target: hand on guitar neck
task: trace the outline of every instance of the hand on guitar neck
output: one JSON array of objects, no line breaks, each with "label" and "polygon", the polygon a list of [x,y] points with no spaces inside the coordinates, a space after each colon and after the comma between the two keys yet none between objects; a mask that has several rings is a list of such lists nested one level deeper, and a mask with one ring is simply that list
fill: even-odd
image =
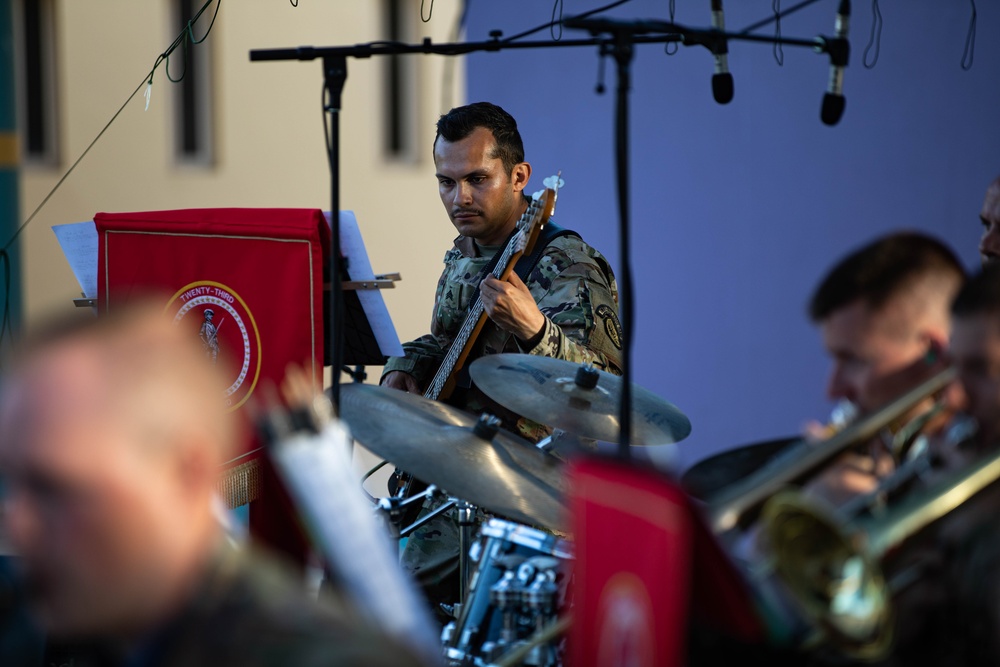
[{"label": "hand on guitar neck", "polygon": [[[483,280],[480,285],[480,292],[485,310],[488,316],[498,327],[515,335],[522,341],[529,341],[541,332],[545,323],[545,317],[538,308],[528,288],[516,273],[511,272],[507,281],[501,281],[491,276]],[[380,384],[396,389],[417,394],[423,393],[415,378],[411,374],[400,371],[394,371],[385,375]]]},{"label": "hand on guitar neck", "polygon": [[511,272],[506,282],[489,276],[480,283],[480,292],[485,310],[488,316],[500,329],[512,333],[522,341],[528,341],[541,332],[545,322],[545,317],[540,311],[528,288],[516,273]]}]

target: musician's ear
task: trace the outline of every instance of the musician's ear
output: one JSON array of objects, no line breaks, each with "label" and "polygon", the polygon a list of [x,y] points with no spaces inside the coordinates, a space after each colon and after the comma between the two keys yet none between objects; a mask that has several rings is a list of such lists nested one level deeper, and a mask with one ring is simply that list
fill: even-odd
[{"label": "musician's ear", "polygon": [[525,162],[521,162],[514,166],[511,175],[512,184],[515,192],[520,192],[525,188],[530,178],[531,172],[531,167],[529,163]]},{"label": "musician's ear", "polygon": [[924,360],[925,364],[929,366],[933,366],[941,360],[944,355],[944,346],[942,342],[932,338],[928,341],[927,352],[925,353]]}]

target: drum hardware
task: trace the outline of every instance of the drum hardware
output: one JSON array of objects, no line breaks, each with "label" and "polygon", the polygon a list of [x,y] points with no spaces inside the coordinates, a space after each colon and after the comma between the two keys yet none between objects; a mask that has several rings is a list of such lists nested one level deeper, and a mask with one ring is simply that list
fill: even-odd
[{"label": "drum hardware", "polygon": [[[555,581],[558,562],[553,559],[545,559],[552,562],[545,568],[540,570],[536,576],[534,581],[523,594],[524,603],[533,613],[535,620],[535,634],[541,634],[557,617],[558,599],[559,589]],[[546,642],[535,644],[533,651],[525,661],[527,664],[540,665],[554,665],[558,663],[555,648]]]},{"label": "drum hardware", "polygon": [[564,616],[553,621],[542,630],[534,635],[520,646],[511,650],[487,667],[512,667],[522,664],[528,664],[526,658],[534,648],[540,645],[549,643],[566,632],[571,625],[571,616]]},{"label": "drum hardware", "polygon": [[572,558],[569,542],[539,530],[497,519],[490,519],[480,529],[480,538],[469,552],[474,568],[467,596],[455,621],[446,625],[441,637],[447,665],[484,667],[496,659],[523,649],[517,664],[552,666],[561,664],[561,648],[551,643],[558,634],[547,634],[559,611],[568,604],[567,593],[568,576],[563,567]]},{"label": "drum hardware", "polygon": [[503,617],[503,623],[499,643],[505,645],[511,645],[517,638],[516,617],[516,608],[520,601],[522,589],[513,569],[507,569],[501,579],[495,585],[490,588],[490,599]]},{"label": "drum hardware", "polygon": [[403,498],[397,495],[377,499],[375,510],[387,519],[390,532],[395,539],[407,537],[430,520],[454,507],[460,500],[451,498],[446,502],[408,526],[397,530],[398,523],[409,507],[417,503],[421,504],[426,500],[438,498],[444,494],[435,486],[431,484],[423,491],[408,498]]},{"label": "drum hardware", "polygon": [[[622,378],[590,366],[538,355],[504,353],[480,357],[469,366],[470,375],[477,387],[493,400],[516,413],[542,424],[592,439],[615,443],[620,441],[619,416]],[[631,444],[640,446],[669,444],[681,441],[690,434],[691,422],[677,407],[637,385],[632,385],[632,431]]]},{"label": "drum hardware", "polygon": [[476,507],[463,500],[459,500],[455,505],[457,510],[459,529],[459,599],[464,601],[468,592],[470,573],[469,564],[469,554],[472,542],[475,525],[475,520]]},{"label": "drum hardware", "polygon": [[849,448],[869,440],[885,427],[897,420],[923,401],[947,387],[955,379],[955,369],[948,368],[879,409],[858,419],[830,437],[819,442],[802,441],[798,446],[791,447],[751,474],[721,492],[715,500],[707,506],[707,521],[715,533],[737,539],[737,530],[746,527],[758,516],[763,505],[774,495],[788,485],[802,482]]},{"label": "drum hardware", "polygon": [[865,516],[847,521],[821,504],[807,500],[800,492],[779,493],[764,506],[761,519],[773,557],[774,567],[809,620],[845,654],[864,659],[876,659],[885,655],[892,646],[892,596],[904,582],[915,580],[906,570],[888,583],[883,573],[888,560],[898,561],[908,543],[940,520],[1000,480],[1000,452],[995,452],[963,470],[956,471],[923,491],[914,491],[890,506],[880,516]]},{"label": "drum hardware", "polygon": [[555,447],[555,443],[552,435],[550,435],[538,441],[534,446],[540,451],[548,453]]}]

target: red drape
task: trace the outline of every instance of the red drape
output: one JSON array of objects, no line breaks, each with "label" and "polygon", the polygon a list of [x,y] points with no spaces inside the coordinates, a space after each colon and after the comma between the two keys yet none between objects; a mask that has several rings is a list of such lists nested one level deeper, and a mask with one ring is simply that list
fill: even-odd
[{"label": "red drape", "polygon": [[[205,345],[207,363],[225,364],[229,384],[219,389],[228,408],[239,412],[266,383],[279,384],[288,363],[300,363],[321,382],[324,338],[323,295],[324,268],[329,246],[329,229],[319,209],[193,209],[129,213],[99,213],[95,217],[99,240],[98,308],[101,314],[139,297],[161,299],[166,313]],[[259,443],[251,435],[230,468],[244,472],[252,470],[253,495],[261,494],[260,500],[251,504],[251,531],[268,543],[301,559],[305,546],[275,477],[261,465]]]}]

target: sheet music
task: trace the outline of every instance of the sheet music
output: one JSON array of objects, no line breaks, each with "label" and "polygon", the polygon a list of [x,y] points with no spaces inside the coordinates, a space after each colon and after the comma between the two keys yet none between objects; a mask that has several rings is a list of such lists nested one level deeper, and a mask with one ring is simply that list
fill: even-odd
[{"label": "sheet music", "polygon": [[433,631],[429,613],[417,593],[415,586],[399,565],[395,546],[373,515],[374,509],[362,495],[361,484],[354,474],[350,459],[350,436],[343,422],[333,421],[318,434],[297,433],[277,443],[269,451],[315,542],[361,612],[371,620],[410,645],[432,664],[436,664],[440,649]]},{"label": "sheet music", "polygon": [[75,276],[85,297],[90,298],[97,298],[98,266],[98,236],[95,223],[91,221],[54,225],[52,229]]},{"label": "sheet music", "polygon": [[[385,356],[404,356],[404,352],[380,290],[357,290],[356,293],[368,318],[380,350]],[[371,266],[354,211],[341,211],[339,220],[340,228],[340,240],[342,255],[348,259],[348,276],[353,281],[375,280],[375,275]],[[324,212],[328,223],[330,223],[330,212]]]}]

